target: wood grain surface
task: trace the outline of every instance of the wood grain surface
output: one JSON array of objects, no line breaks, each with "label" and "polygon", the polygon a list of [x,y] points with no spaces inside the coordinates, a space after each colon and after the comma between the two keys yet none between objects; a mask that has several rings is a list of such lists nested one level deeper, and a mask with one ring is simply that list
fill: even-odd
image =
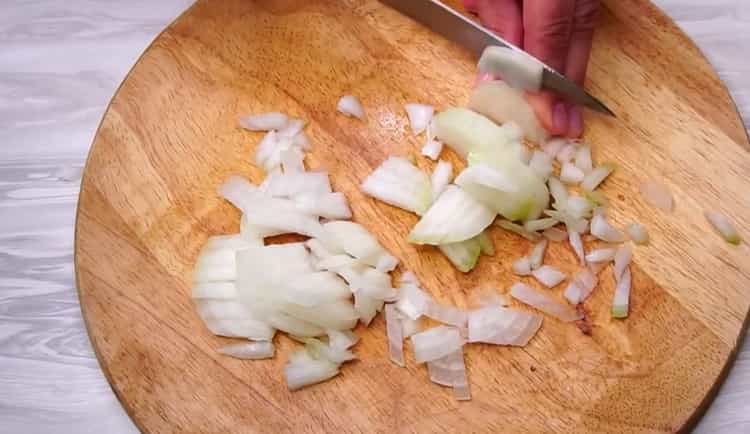
[{"label": "wood grain surface", "polygon": [[[6,50],[1,58],[4,77],[17,77],[19,71],[38,71],[10,83],[22,95],[51,96],[51,104],[36,112],[34,120],[22,110],[9,110],[6,118],[7,146],[2,149],[3,208],[0,223],[7,236],[3,238],[3,300],[5,325],[4,329],[2,363],[2,432],[16,432],[22,427],[28,432],[49,432],[64,425],[79,432],[100,432],[104,429],[114,429],[118,432],[127,427],[118,422],[106,396],[108,392],[95,374],[96,365],[91,358],[75,312],[65,306],[75,306],[76,300],[70,296],[69,269],[65,264],[70,243],[61,231],[71,214],[65,211],[75,202],[75,191],[66,192],[66,185],[75,184],[65,169],[79,165],[82,154],[72,147],[78,142],[81,150],[85,150],[87,130],[97,118],[96,110],[129,62],[121,53],[135,53],[141,36],[131,37],[133,33],[143,31],[143,42],[159,27],[158,20],[170,13],[167,5],[152,18],[139,18],[135,5],[130,11],[120,6],[103,14],[87,16],[57,29],[55,33],[42,33],[43,22],[63,22],[65,16],[76,13],[74,2],[48,18],[33,16],[34,8],[3,15],[4,23],[27,19],[40,27],[27,29],[36,46],[18,32],[27,28],[3,27],[3,35],[19,34],[18,38],[5,38],[6,48],[25,47],[26,59]],[[721,35],[740,35],[747,26],[740,2],[726,1],[704,6],[695,1],[660,1],[705,48],[725,79],[735,84],[735,96],[740,104],[747,99],[741,84],[743,67],[734,56],[746,39]],[[734,381],[728,383],[704,425],[704,432],[735,432],[746,424],[742,386],[742,366],[736,366]],[[53,63],[33,63],[34,56],[53,46],[50,40],[58,36],[74,54],[111,44],[113,56],[86,59],[78,57],[85,63],[51,73],[53,65],[62,65],[64,58],[54,59],[55,50],[48,50]],[[63,91],[83,102],[64,119],[55,114]],[[73,40],[66,36],[90,20],[94,30],[101,22],[117,24],[95,31],[79,32]],[[94,75],[78,74],[75,68],[101,68],[104,72]],[[57,86],[32,91],[41,78]],[[39,137],[47,138],[44,143],[60,145],[53,152],[45,151]],[[45,122],[53,127],[31,134],[33,126]],[[62,137],[65,131],[77,131],[82,140]],[[117,59],[117,66],[98,64],[110,58]],[[34,159],[25,164],[23,159],[36,154],[48,160]],[[40,247],[46,250],[44,254],[33,252]],[[92,83],[98,90],[92,95]]]}]

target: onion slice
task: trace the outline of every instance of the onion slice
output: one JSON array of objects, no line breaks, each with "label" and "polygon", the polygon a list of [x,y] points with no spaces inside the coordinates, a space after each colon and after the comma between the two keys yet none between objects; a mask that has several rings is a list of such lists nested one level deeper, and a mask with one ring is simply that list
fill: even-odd
[{"label": "onion slice", "polygon": [[539,177],[544,180],[548,179],[553,172],[554,168],[553,167],[552,157],[545,153],[540,151],[534,151],[529,162],[529,166],[537,175]]},{"label": "onion slice", "polygon": [[566,322],[571,322],[583,318],[583,315],[579,313],[546,294],[520,282],[513,285],[510,290],[511,296],[516,299],[554,317]]},{"label": "onion slice", "polygon": [[531,263],[529,258],[525,256],[513,262],[512,269],[515,274],[521,276],[526,276],[530,275],[532,270]]},{"label": "onion slice", "polygon": [[583,172],[587,174],[593,170],[593,166],[591,154],[591,149],[589,145],[584,144],[577,149],[575,155],[575,165]]},{"label": "onion slice", "polygon": [[560,179],[563,183],[573,185],[579,184],[583,181],[585,176],[584,172],[572,163],[570,162],[565,162],[562,166],[560,174]]},{"label": "onion slice", "polygon": [[614,257],[614,266],[613,270],[615,279],[619,280],[622,275],[624,271],[629,265],[632,259],[632,250],[629,245],[622,245],[617,251]]},{"label": "onion slice", "polygon": [[429,105],[421,104],[412,103],[404,105],[407,113],[413,134],[418,135],[425,131],[431,123],[434,113],[434,107]]},{"label": "onion slice", "polygon": [[542,219],[530,220],[524,223],[524,229],[529,232],[533,232],[542,231],[551,228],[559,223],[557,219],[551,218],[540,218]]},{"label": "onion slice", "polygon": [[443,144],[441,141],[434,139],[428,139],[426,143],[421,150],[421,154],[433,160],[438,160],[443,148]]},{"label": "onion slice", "polygon": [[625,241],[624,235],[606,220],[606,216],[602,213],[596,213],[591,221],[590,231],[593,236],[603,241],[611,243],[620,243]]},{"label": "onion slice", "polygon": [[254,131],[264,131],[279,130],[285,127],[289,119],[287,115],[277,112],[271,112],[255,115],[247,115],[239,117],[239,123],[242,128]]},{"label": "onion slice", "polygon": [[462,348],[464,343],[458,328],[446,326],[439,326],[410,336],[414,353],[415,363],[419,364],[439,359]]},{"label": "onion slice", "polygon": [[365,179],[361,186],[362,191],[366,194],[389,204],[421,215],[428,209],[433,201],[431,181],[428,176],[405,158],[397,157],[389,157]]},{"label": "onion slice", "polygon": [[481,251],[481,245],[477,237],[475,237],[468,240],[454,243],[442,244],[438,246],[439,250],[443,253],[458,270],[464,273],[467,273],[475,267],[478,261]]},{"label": "onion slice", "polygon": [[612,248],[600,248],[602,249],[591,250],[585,257],[586,262],[608,262],[613,260],[618,249]]},{"label": "onion slice", "polygon": [[447,187],[450,183],[452,178],[453,168],[451,163],[443,160],[439,160],[433,171],[431,178],[432,200],[437,200],[437,199]]},{"label": "onion slice", "polygon": [[526,230],[524,226],[505,220],[496,220],[495,225],[509,231],[517,234],[528,240],[532,241],[536,241],[540,238],[538,233]]},{"label": "onion slice", "polygon": [[271,358],[274,356],[275,349],[273,343],[266,341],[255,341],[245,343],[228,345],[220,348],[217,351],[222,354],[239,359],[244,359],[255,360]]},{"label": "onion slice", "polygon": [[581,183],[581,187],[583,190],[592,191],[596,189],[616,168],[615,164],[611,163],[606,163],[597,167],[587,174]]},{"label": "onion slice", "polygon": [[598,278],[594,272],[587,267],[583,267],[575,276],[564,292],[564,296],[571,304],[576,305],[584,301],[591,293],[598,284]]},{"label": "onion slice", "polygon": [[728,243],[735,245],[739,245],[743,240],[729,219],[724,215],[717,212],[707,211],[704,214],[705,218],[709,221],[714,228],[722,237]]},{"label": "onion slice", "polygon": [[345,95],[340,98],[337,104],[337,110],[346,116],[355,117],[361,120],[365,120],[366,117],[364,109],[361,103],[357,97],[352,95]]},{"label": "onion slice", "polygon": [[386,330],[387,334],[390,358],[394,363],[405,368],[405,364],[403,348],[403,328],[397,311],[395,305],[391,304],[386,304],[385,309]]},{"label": "onion slice", "polygon": [[307,350],[300,350],[294,358],[294,361],[290,355],[290,362],[284,367],[284,372],[287,385],[290,390],[297,390],[307,386],[325,381],[339,374],[339,365],[328,360],[324,359],[315,359],[308,354]]},{"label": "onion slice", "polygon": [[535,245],[530,254],[529,257],[531,268],[535,270],[539,268],[543,265],[544,260],[544,256],[547,248],[548,242],[545,238]]},{"label": "onion slice", "polygon": [[543,316],[496,306],[493,306],[471,311],[468,316],[468,342],[480,342],[498,345],[525,346],[540,328]]},{"label": "onion slice", "polygon": [[579,259],[582,265],[586,265],[586,261],[584,249],[583,242],[579,233],[568,228],[568,236],[569,242],[572,248]]},{"label": "onion slice", "polygon": [[437,384],[453,388],[454,396],[458,401],[471,399],[464,360],[463,349],[460,349],[442,358],[427,363],[430,379]]},{"label": "onion slice", "polygon": [[554,267],[548,265],[544,265],[532,271],[533,277],[538,281],[548,288],[552,288],[556,286],[566,279],[566,275]]},{"label": "onion slice", "polygon": [[423,216],[409,234],[408,240],[413,243],[438,245],[459,242],[475,237],[491,224],[495,217],[495,213],[486,206],[455,185],[449,185]]},{"label": "onion slice", "polygon": [[616,285],[612,309],[612,316],[615,318],[627,318],[629,311],[629,302],[631,287],[631,274],[630,267],[626,267]]}]

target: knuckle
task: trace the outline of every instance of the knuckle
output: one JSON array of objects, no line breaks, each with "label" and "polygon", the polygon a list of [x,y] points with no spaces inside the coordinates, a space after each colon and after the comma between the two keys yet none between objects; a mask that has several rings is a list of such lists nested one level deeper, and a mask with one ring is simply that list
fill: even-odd
[{"label": "knuckle", "polygon": [[575,14],[573,19],[574,23],[574,28],[576,31],[587,30],[593,30],[599,13],[599,0],[578,0],[576,4]]}]

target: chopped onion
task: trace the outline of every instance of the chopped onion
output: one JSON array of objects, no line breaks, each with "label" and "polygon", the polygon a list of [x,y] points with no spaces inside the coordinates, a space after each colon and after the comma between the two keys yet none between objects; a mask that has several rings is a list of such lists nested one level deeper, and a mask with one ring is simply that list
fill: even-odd
[{"label": "chopped onion", "polygon": [[292,137],[291,144],[293,147],[300,148],[303,150],[311,150],[311,144],[309,139],[304,131],[300,131],[298,134]]},{"label": "chopped onion", "polygon": [[406,271],[401,275],[400,282],[403,285],[410,284],[415,286],[419,286],[419,281],[416,275],[411,271]]},{"label": "chopped onion", "polygon": [[542,316],[525,312],[499,307],[487,307],[471,311],[468,316],[468,342],[480,342],[499,345],[525,346],[540,328],[542,321]]},{"label": "chopped onion", "polygon": [[549,216],[561,222],[565,223],[567,229],[579,233],[579,234],[584,233],[588,230],[589,223],[587,219],[581,218],[578,219],[573,217],[564,211],[546,210],[545,209],[544,213]]},{"label": "chopped onion", "polygon": [[427,306],[427,311],[425,312],[425,316],[445,324],[463,328],[466,327],[467,313],[463,310],[455,307],[442,305],[431,299]]},{"label": "chopped onion", "polygon": [[478,63],[478,69],[480,73],[486,73],[501,77],[507,83],[514,88],[522,89],[535,92],[540,90],[542,82],[543,66],[538,60],[519,51],[504,47],[489,45],[483,52]]},{"label": "chopped onion", "polygon": [[425,131],[431,122],[434,114],[434,107],[429,105],[412,103],[404,105],[409,119],[413,134],[418,135]]},{"label": "chopped onion", "polygon": [[362,292],[356,292],[354,295],[354,310],[359,314],[359,319],[364,325],[368,326],[377,314],[379,310],[381,310],[384,303],[383,300],[378,299],[368,296]]},{"label": "chopped onion", "polygon": [[454,398],[460,401],[471,399],[464,361],[462,347],[456,351],[442,358],[427,363],[430,379],[437,384],[453,388]]},{"label": "chopped onion", "polygon": [[570,143],[566,143],[557,153],[555,157],[561,164],[570,163],[573,159],[576,153],[576,148],[574,144]]},{"label": "chopped onion", "polygon": [[300,149],[296,148],[290,148],[281,152],[281,163],[282,169],[284,173],[293,173],[304,172],[304,153]]},{"label": "chopped onion", "polygon": [[531,265],[530,259],[525,256],[513,262],[512,269],[515,275],[524,276],[530,275],[532,270]]},{"label": "chopped onion", "polygon": [[492,239],[489,235],[487,230],[485,230],[476,237],[476,238],[479,243],[482,254],[489,256],[493,256],[495,253],[495,248],[494,243]]},{"label": "chopped onion", "polygon": [[308,214],[318,216],[329,219],[350,219],[352,215],[345,196],[338,191],[333,193],[325,193],[321,194],[309,193],[298,194],[293,199],[299,211]]},{"label": "chopped onion", "polygon": [[607,221],[605,215],[601,213],[597,213],[591,220],[590,231],[593,236],[603,241],[611,243],[620,243],[625,241],[624,235]]},{"label": "chopped onion", "polygon": [[630,267],[626,267],[622,273],[620,278],[617,282],[613,301],[612,312],[612,316],[615,318],[627,318],[629,311],[629,302],[631,287],[631,274]]},{"label": "chopped onion", "polygon": [[558,228],[551,227],[547,229],[542,232],[542,235],[549,240],[557,242],[561,242],[568,238],[568,233]]},{"label": "chopped onion", "polygon": [[545,286],[551,288],[556,286],[566,279],[566,275],[552,266],[544,265],[531,272],[534,278]]},{"label": "chopped onion", "polygon": [[288,138],[292,138],[298,135],[303,130],[306,123],[303,119],[291,118],[283,128],[278,131],[279,136]]},{"label": "chopped onion", "polygon": [[564,184],[557,178],[553,177],[549,177],[548,182],[549,190],[554,200],[553,206],[558,210],[563,210],[567,207],[567,203],[569,196],[568,191]]},{"label": "chopped onion", "polygon": [[606,163],[597,167],[587,174],[581,183],[581,187],[583,190],[592,191],[596,189],[615,169],[615,164],[611,163]]},{"label": "chopped onion", "polygon": [[389,204],[421,215],[426,212],[433,200],[432,193],[432,188],[429,177],[406,159],[399,157],[389,157],[365,179],[361,186],[362,191],[366,194]]},{"label": "chopped onion", "polygon": [[568,236],[569,242],[575,253],[578,257],[582,265],[586,265],[585,251],[584,250],[583,242],[579,233],[568,228]]},{"label": "chopped onion", "polygon": [[459,174],[455,181],[456,184],[463,187],[469,184],[474,184],[486,187],[506,193],[513,193],[518,191],[519,187],[514,180],[513,174],[498,170],[484,164],[476,164],[467,168]]},{"label": "chopped onion", "polygon": [[402,328],[403,336],[404,338],[409,337],[421,331],[422,329],[422,325],[420,319],[414,320],[407,317],[402,316],[400,320]]},{"label": "chopped onion", "polygon": [[344,331],[334,330],[328,330],[327,333],[329,340],[329,346],[333,349],[337,349],[344,350],[348,349],[353,346],[359,341],[359,337],[353,332],[348,330]]},{"label": "chopped onion", "polygon": [[194,282],[192,288],[191,297],[194,299],[233,299],[237,297],[237,291],[235,283],[231,281],[205,282]]},{"label": "chopped onion", "polygon": [[271,112],[262,114],[241,116],[239,119],[239,123],[242,128],[254,131],[264,131],[279,130],[285,127],[289,119],[287,115],[277,112]]},{"label": "chopped onion", "polygon": [[705,217],[722,237],[727,242],[731,244],[738,245],[743,241],[741,237],[729,219],[724,215],[720,213],[711,211],[707,211],[703,213]]},{"label": "chopped onion", "polygon": [[343,269],[348,268],[357,267],[362,265],[360,261],[345,254],[336,255],[332,254],[318,260],[316,267],[320,270],[332,271],[337,272]]},{"label": "chopped onion", "polygon": [[449,185],[428,210],[412,230],[408,237],[409,241],[418,244],[427,244],[438,245],[459,242],[472,238],[480,233],[491,224],[495,217],[494,212],[455,185]]},{"label": "chopped onion", "polygon": [[504,229],[510,231],[519,235],[526,239],[531,241],[535,241],[539,240],[539,234],[535,232],[531,232],[527,230],[522,226],[512,222],[505,220],[496,220],[495,225]]},{"label": "chopped onion", "polygon": [[453,168],[451,163],[440,159],[435,167],[431,177],[432,199],[434,202],[447,187],[451,181]]},{"label": "chopped onion", "polygon": [[560,180],[564,183],[574,185],[581,183],[584,179],[585,175],[583,171],[570,162],[565,162],[562,166],[560,174]]},{"label": "chopped onion", "polygon": [[387,272],[393,271],[398,265],[399,261],[396,257],[388,253],[383,253],[378,259],[377,263],[375,267],[378,271]]},{"label": "chopped onion", "polygon": [[212,317],[201,317],[206,325],[213,335],[235,338],[242,338],[258,340],[269,340],[273,338],[275,331],[273,327],[266,323],[252,318],[240,318],[224,319]]},{"label": "chopped onion", "polygon": [[632,250],[628,244],[619,247],[614,257],[614,266],[613,270],[615,279],[619,280],[622,275],[624,271],[629,265],[632,259]]},{"label": "chopped onion", "polygon": [[640,193],[649,204],[667,212],[671,212],[674,207],[674,200],[671,192],[667,186],[661,183],[654,181],[645,181],[640,186]]},{"label": "chopped onion", "polygon": [[399,299],[396,303],[396,307],[400,313],[413,320],[417,320],[427,312],[430,304],[434,302],[430,296],[419,288],[413,285],[401,286],[399,293]]},{"label": "chopped onion", "polygon": [[222,347],[217,350],[219,353],[240,359],[249,359],[254,360],[272,358],[275,351],[273,343],[266,341],[257,341],[253,342],[248,342],[240,344],[233,344]]},{"label": "chopped onion", "polygon": [[534,143],[543,143],[548,136],[548,132],[543,128],[532,107],[527,103],[525,93],[518,89],[513,88],[503,81],[492,81],[481,84],[475,88],[470,97],[468,104],[468,108],[482,114],[499,123],[515,122],[522,130],[526,139]]},{"label": "chopped onion", "polygon": [[473,296],[473,301],[475,305],[482,307],[504,307],[510,305],[510,300],[504,294],[499,294],[497,288],[488,288],[481,290],[477,289]]},{"label": "chopped onion", "polygon": [[578,196],[571,196],[568,198],[567,205],[565,211],[568,215],[575,219],[578,219],[590,217],[593,207],[591,203],[586,199],[582,197]]},{"label": "chopped onion", "polygon": [[426,143],[421,150],[421,154],[433,160],[438,160],[443,148],[443,144],[441,141],[434,139],[428,139]]},{"label": "chopped onion", "polygon": [[[318,339],[312,338],[299,338],[299,340],[304,343],[309,354],[315,359],[325,359],[331,362],[339,364],[348,361],[356,359],[356,356],[352,352],[345,348],[337,347],[325,343]],[[292,338],[297,339],[296,337],[292,336]]]},{"label": "chopped onion", "polygon": [[541,145],[542,150],[548,155],[551,159],[556,157],[563,147],[568,143],[566,139],[554,137],[555,138],[551,138]]},{"label": "chopped onion", "polygon": [[359,275],[355,282],[350,285],[353,292],[361,291],[365,295],[374,299],[390,301],[395,301],[397,295],[395,290],[391,285],[391,278],[388,273],[369,267]]},{"label": "chopped onion", "polygon": [[345,95],[338,100],[337,106],[337,110],[342,113],[346,115],[351,117],[355,117],[361,120],[365,120],[366,116],[362,105],[357,97],[352,95]]},{"label": "chopped onion", "polygon": [[513,285],[510,290],[511,296],[522,302],[538,309],[565,322],[572,322],[580,319],[584,316],[569,307],[563,304],[546,294],[520,282]]},{"label": "chopped onion", "polygon": [[463,241],[454,243],[442,244],[438,246],[439,250],[443,253],[458,270],[462,272],[467,273],[474,268],[479,258],[481,251],[481,245],[476,237]]},{"label": "chopped onion", "polygon": [[530,264],[532,269],[535,270],[539,268],[543,265],[544,256],[547,248],[548,242],[546,239],[544,239],[535,245],[529,257]]},{"label": "chopped onion", "polygon": [[529,165],[534,172],[541,178],[545,180],[549,178],[553,171],[552,157],[543,152],[539,151],[534,151],[530,160]]},{"label": "chopped onion", "polygon": [[439,326],[416,334],[411,336],[412,345],[416,363],[419,364],[439,359],[462,348],[464,343],[457,327]]},{"label": "chopped onion", "polygon": [[382,257],[389,254],[379,243],[375,237],[359,224],[347,221],[332,221],[323,225],[326,233],[330,235],[334,242],[350,255],[358,259],[367,265],[378,266]]},{"label": "chopped onion", "polygon": [[576,305],[584,301],[591,293],[598,284],[598,279],[595,273],[587,267],[585,267],[578,272],[563,293],[565,297],[571,304]]},{"label": "chopped onion", "polygon": [[[288,363],[284,368],[284,372],[287,385],[290,390],[297,390],[306,386],[322,382],[327,380],[339,374],[339,365],[328,360],[322,359],[315,359],[308,355],[306,356],[297,356],[295,360]],[[306,354],[307,350],[301,350]]]},{"label": "chopped onion", "polygon": [[631,240],[637,244],[642,245],[649,243],[649,235],[647,231],[646,227],[639,223],[635,222],[627,225],[626,231]]},{"label": "chopped onion", "polygon": [[385,309],[386,333],[387,333],[389,352],[391,361],[400,366],[405,368],[405,364],[403,348],[403,331],[402,326],[396,307],[392,304],[386,304]]},{"label": "chopped onion", "polygon": [[585,260],[590,263],[593,262],[608,262],[613,260],[615,256],[617,249],[613,248],[603,248],[594,250],[585,255]]},{"label": "chopped onion", "polygon": [[543,219],[531,220],[524,223],[524,229],[529,232],[535,232],[545,230],[550,228],[560,223],[556,219],[550,218],[541,218]]},{"label": "chopped onion", "polygon": [[483,149],[494,146],[503,146],[513,141],[513,132],[508,128],[499,126],[491,120],[474,111],[464,108],[449,108],[435,116],[432,129],[438,139],[450,147],[461,156],[465,158],[471,152],[478,149]]},{"label": "chopped onion", "polygon": [[593,170],[593,166],[591,154],[591,149],[589,145],[584,144],[576,150],[575,159],[575,164],[579,169],[585,173],[589,173]]},{"label": "chopped onion", "polygon": [[327,172],[294,172],[287,173],[274,177],[267,186],[266,194],[275,197],[291,197],[302,194],[309,194],[320,195],[327,194],[332,192],[330,181]]},{"label": "chopped onion", "polygon": [[351,291],[344,281],[339,278],[335,273],[326,271],[322,271],[296,276],[291,276],[283,288],[278,289],[286,300],[302,306],[311,307],[348,299],[351,295]]}]

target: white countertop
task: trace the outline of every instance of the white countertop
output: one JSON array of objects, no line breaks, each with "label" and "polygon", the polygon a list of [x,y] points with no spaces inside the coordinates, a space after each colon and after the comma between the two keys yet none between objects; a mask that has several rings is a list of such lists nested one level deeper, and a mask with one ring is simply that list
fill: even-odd
[{"label": "white countertop", "polygon": [[[0,1],[0,433],[99,433],[116,434],[137,432],[110,389],[95,359],[83,324],[74,283],[73,254],[73,230],[80,171],[102,114],[115,90],[142,51],[161,29],[192,3],[188,0],[38,0],[34,1],[8,0]],[[730,89],[748,125],[750,118],[750,0],[656,0],[702,48]],[[728,379],[695,432],[708,433],[750,433],[750,345],[745,344]]]}]

